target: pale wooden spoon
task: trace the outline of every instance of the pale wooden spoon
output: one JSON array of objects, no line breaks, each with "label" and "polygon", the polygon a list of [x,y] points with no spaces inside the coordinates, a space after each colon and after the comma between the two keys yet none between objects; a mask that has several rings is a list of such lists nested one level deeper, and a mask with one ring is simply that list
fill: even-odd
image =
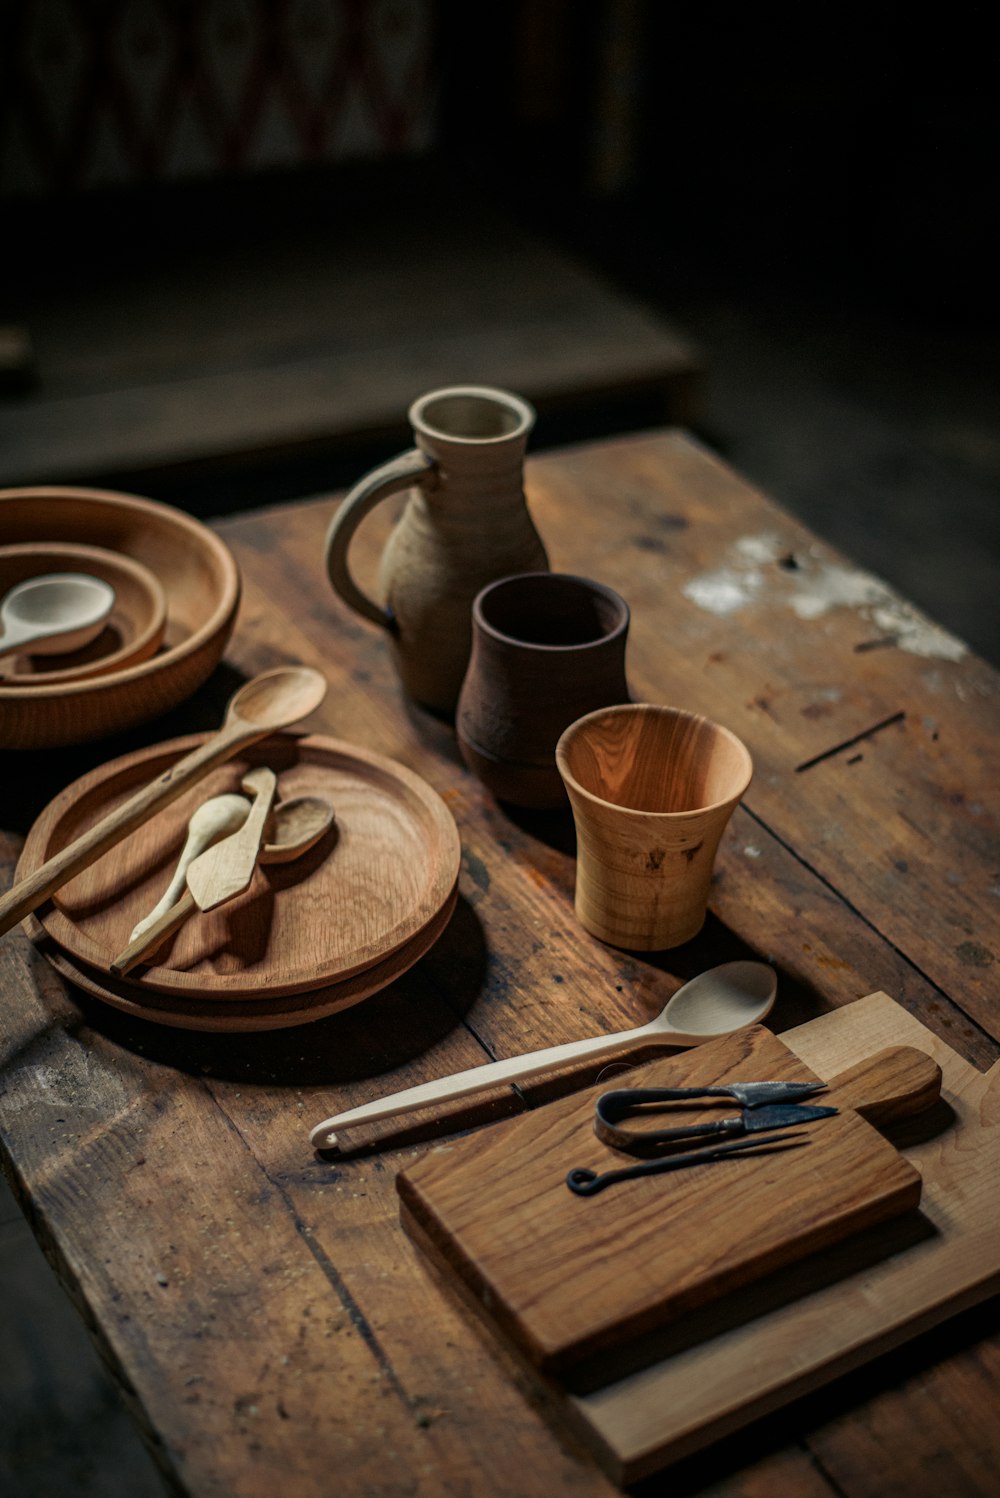
[{"label": "pale wooden spoon", "polygon": [[298,721],[319,706],[327,689],[325,678],[311,667],[278,667],[247,682],[231,699],[222,728],[190,753],[38,868],[33,874],[17,883],[0,901],[0,935],[10,929],[70,879],[145,822],[161,808],[178,798],[188,787],[204,778],[212,768],[234,756],[240,749]]},{"label": "pale wooden spoon", "polygon": [[189,866],[200,854],[220,839],[239,829],[245,823],[252,803],[245,797],[231,792],[210,798],[197,808],[188,822],[186,839],[169,885],[159,900],[145,917],[136,924],[130,935],[129,942],[134,942],[156,923],[160,917],[176,903],[186,889],[186,877]]},{"label": "pale wooden spoon", "polygon": [[[266,840],[261,848],[258,861],[262,864],[283,863],[296,859],[313,846],[323,837],[334,821],[334,808],[325,800],[315,796],[300,796],[278,805],[272,812]],[[174,906],[162,913],[156,922],[136,938],[134,933],[129,945],[111,963],[111,972],[117,976],[123,976],[148,957],[199,908],[190,890],[186,889]]]},{"label": "pale wooden spoon", "polygon": [[396,1093],[328,1118],[310,1131],[310,1142],[318,1149],[336,1147],[336,1129],[392,1117],[448,1099],[474,1095],[505,1083],[521,1081],[564,1064],[632,1049],[645,1042],[657,1042],[674,1047],[693,1047],[761,1021],[771,1009],[776,993],[777,975],[768,965],[748,960],[720,965],[695,977],[675,993],[658,1016],[648,1023],[633,1029],[570,1042],[505,1060],[489,1063]]}]

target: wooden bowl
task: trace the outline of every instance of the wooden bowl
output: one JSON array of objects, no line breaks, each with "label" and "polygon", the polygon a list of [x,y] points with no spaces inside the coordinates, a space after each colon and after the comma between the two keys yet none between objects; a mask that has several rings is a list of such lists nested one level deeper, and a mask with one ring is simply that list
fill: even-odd
[{"label": "wooden bowl", "polygon": [[157,651],[165,632],[167,613],[166,595],[159,581],[147,567],[128,556],[96,547],[53,543],[32,543],[0,547],[0,598],[20,582],[51,573],[65,572],[82,573],[102,579],[115,590],[115,603],[107,623],[96,639],[81,649],[64,654],[32,656],[30,651],[0,663],[0,682],[5,686],[47,686],[111,673],[147,659]]},{"label": "wooden bowl", "polygon": [[191,694],[206,679],[221,658],[235,621],[241,586],[236,562],[225,544],[205,526],[178,509],[142,498],[105,491],[64,487],[39,487],[0,491],[0,545],[80,544],[114,552],[147,568],[161,584],[166,600],[166,624],[160,651],[148,658],[95,677],[36,685],[0,683],[0,749],[52,747],[101,738],[161,715]]}]

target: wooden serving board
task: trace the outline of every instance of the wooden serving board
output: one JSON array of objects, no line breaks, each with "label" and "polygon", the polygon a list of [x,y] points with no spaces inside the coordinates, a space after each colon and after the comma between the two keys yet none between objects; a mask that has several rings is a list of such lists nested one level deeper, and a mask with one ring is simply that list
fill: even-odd
[{"label": "wooden serving board", "polygon": [[[548,1373],[591,1380],[609,1353],[621,1353],[650,1331],[809,1254],[918,1205],[921,1186],[919,1172],[833,1089],[815,1101],[841,1105],[841,1112],[808,1125],[807,1145],[615,1184],[594,1197],[577,1197],[565,1185],[568,1170],[582,1166],[601,1173],[633,1162],[595,1137],[593,1105],[605,1084],[448,1148],[433,1151],[397,1177],[405,1225],[435,1249],[443,1264],[461,1279],[535,1366]],[[814,1081],[817,1077],[781,1040],[759,1026],[642,1067],[628,1077],[629,1086],[702,1086],[742,1080]],[[726,1102],[686,1109],[676,1122],[733,1116],[739,1104]]]}]

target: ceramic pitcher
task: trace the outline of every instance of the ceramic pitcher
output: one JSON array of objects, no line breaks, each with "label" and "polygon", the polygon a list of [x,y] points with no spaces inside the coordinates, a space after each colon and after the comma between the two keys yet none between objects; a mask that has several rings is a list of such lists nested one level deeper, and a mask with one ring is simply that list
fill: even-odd
[{"label": "ceramic pitcher", "polygon": [[[350,491],[332,520],[326,539],[326,563],[332,587],[355,611],[387,630],[404,687],[415,700],[441,713],[453,713],[471,650],[471,603],[484,584],[507,574],[548,569],[548,558],[525,504],[522,475],[525,446],[536,415],[527,401],[507,391],[479,386],[456,386],[433,391],[417,399],[408,410],[416,447],[368,474]],[[356,584],[348,568],[348,544],[361,521],[382,499],[403,489],[412,489],[411,497],[383,552],[378,579],[378,602],[366,596]]]}]

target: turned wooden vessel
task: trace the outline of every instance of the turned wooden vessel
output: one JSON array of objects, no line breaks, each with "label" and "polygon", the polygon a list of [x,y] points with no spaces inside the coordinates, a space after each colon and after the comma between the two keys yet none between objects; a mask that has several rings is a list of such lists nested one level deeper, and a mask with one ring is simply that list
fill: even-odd
[{"label": "turned wooden vessel", "polygon": [[159,648],[166,628],[167,601],[162,585],[149,568],[128,554],[90,545],[34,541],[0,546],[0,595],[24,580],[52,573],[77,572],[96,577],[114,588],[115,598],[108,620],[92,641],[70,652],[36,655],[29,649],[0,663],[0,679],[4,686],[50,686],[111,673],[149,659]]},{"label": "turned wooden vessel", "polygon": [[[471,605],[478,591],[492,580],[512,573],[548,568],[548,558],[526,507],[522,471],[526,441],[536,416],[529,403],[507,391],[477,386],[457,386],[434,391],[415,401],[409,411],[416,447],[367,475],[349,492],[332,520],[326,539],[326,564],[332,586],[352,609],[387,630],[404,689],[420,703],[446,715],[454,711],[471,649]],[[388,495],[410,488],[410,500],[382,555],[377,603],[360,591],[349,571],[347,554],[351,538],[364,517]]]},{"label": "turned wooden vessel", "polygon": [[473,601],[473,647],[456,712],[457,739],[464,760],[499,800],[533,809],[554,809],[566,806],[566,793],[554,757],[559,736],[570,723],[600,707],[629,700],[624,661],[630,616],[627,604],[616,592],[595,581],[567,574],[531,573],[504,578],[484,588]]},{"label": "turned wooden vessel", "polygon": [[715,854],[730,816],[751,782],[752,762],[748,750],[732,732],[702,716],[665,706],[635,704],[602,709],[572,724],[559,740],[555,757],[572,805],[578,842],[575,901],[576,915],[588,931],[613,945],[639,950],[661,950],[679,945],[695,936],[704,922]]},{"label": "turned wooden vessel", "polygon": [[157,717],[187,698],[212,672],[222,655],[234,625],[240,596],[240,578],[234,558],[223,541],[205,525],[176,508],[137,496],[95,489],[52,486],[0,491],[0,547],[48,543],[92,546],[118,554],[150,571],[166,597],[166,621],[160,648],[145,659],[120,664],[98,676],[76,679],[0,684],[0,749],[49,748],[101,738]]}]

